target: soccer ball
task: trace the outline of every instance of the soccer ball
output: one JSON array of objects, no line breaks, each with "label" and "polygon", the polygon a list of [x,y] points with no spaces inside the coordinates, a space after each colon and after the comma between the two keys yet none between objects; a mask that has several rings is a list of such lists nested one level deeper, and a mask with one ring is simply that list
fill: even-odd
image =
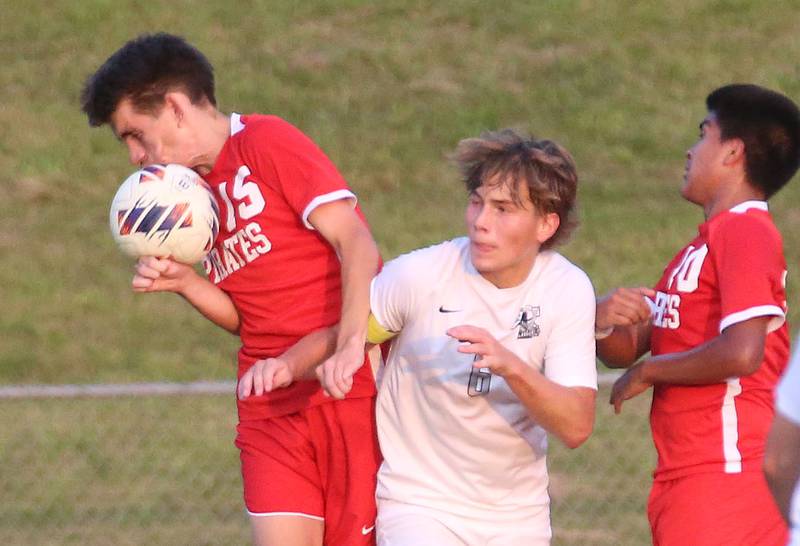
[{"label": "soccer ball", "polygon": [[125,254],[136,258],[144,256],[170,257],[178,262],[193,264],[201,260],[211,249],[219,230],[219,213],[217,204],[206,182],[191,169],[175,164],[162,165],[153,164],[134,172],[122,183],[112,201],[110,213],[110,226],[112,235],[120,248]]}]

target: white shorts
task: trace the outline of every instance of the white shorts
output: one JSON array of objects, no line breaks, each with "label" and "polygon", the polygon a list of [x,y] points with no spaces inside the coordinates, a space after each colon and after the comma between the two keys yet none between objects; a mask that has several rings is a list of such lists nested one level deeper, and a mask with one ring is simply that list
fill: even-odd
[{"label": "white shorts", "polygon": [[517,546],[523,544],[527,546],[549,546],[551,537],[549,506],[535,507],[522,519],[518,512],[508,514],[494,512],[487,514],[485,518],[469,518],[430,508],[387,500],[379,499],[376,526],[377,546]]}]

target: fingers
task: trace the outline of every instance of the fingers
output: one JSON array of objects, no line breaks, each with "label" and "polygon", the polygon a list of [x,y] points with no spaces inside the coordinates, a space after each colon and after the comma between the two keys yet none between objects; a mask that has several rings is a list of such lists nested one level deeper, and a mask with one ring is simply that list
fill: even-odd
[{"label": "fingers", "polygon": [[479,342],[486,342],[491,336],[486,330],[470,325],[461,325],[448,329],[446,332],[447,335],[462,342],[476,343]]},{"label": "fingers", "polygon": [[337,353],[329,358],[315,370],[318,378],[326,394],[337,399],[343,399],[352,388],[353,382],[353,375],[363,362],[360,360],[357,365],[348,365],[347,357]]},{"label": "fingers", "polygon": [[610,404],[614,406],[614,410],[617,415],[621,413],[622,408],[623,398],[620,391],[622,390],[620,386],[619,379],[613,386],[609,401]]},{"label": "fingers", "polygon": [[285,387],[291,384],[293,380],[293,376],[286,363],[276,358],[267,359],[256,361],[250,369],[245,372],[239,381],[238,392],[239,399],[245,399],[251,395],[259,396],[277,389]]},{"label": "fingers", "polygon": [[655,291],[646,287],[628,288],[623,287],[615,290],[599,300],[597,305],[596,326],[599,330],[615,326],[625,326],[650,320],[651,310],[647,298],[655,297]]},{"label": "fingers", "polygon": [[154,279],[146,277],[136,274],[133,278],[131,284],[134,291],[146,291],[153,287]]},{"label": "fingers", "polygon": [[253,378],[252,373],[254,368],[250,368],[242,377],[239,381],[237,389],[238,398],[242,400],[246,399],[250,394],[252,390]]}]

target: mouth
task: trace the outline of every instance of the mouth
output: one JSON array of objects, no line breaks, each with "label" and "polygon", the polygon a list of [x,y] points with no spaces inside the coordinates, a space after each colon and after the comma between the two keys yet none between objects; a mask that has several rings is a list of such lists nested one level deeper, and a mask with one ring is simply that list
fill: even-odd
[{"label": "mouth", "polygon": [[471,244],[473,251],[480,253],[488,253],[494,249],[494,245],[488,243],[484,243],[475,241],[472,241]]}]

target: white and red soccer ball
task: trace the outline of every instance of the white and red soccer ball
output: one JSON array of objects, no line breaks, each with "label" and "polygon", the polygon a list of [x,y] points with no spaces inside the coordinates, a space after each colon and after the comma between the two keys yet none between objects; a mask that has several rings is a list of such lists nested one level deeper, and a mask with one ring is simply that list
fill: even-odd
[{"label": "white and red soccer ball", "polygon": [[121,185],[112,201],[110,213],[110,226],[112,235],[120,248],[125,254],[136,258],[144,256],[170,257],[178,262],[193,264],[201,260],[211,249],[219,230],[219,211],[214,197],[205,181],[194,170],[175,164],[163,165],[153,164],[132,173]]}]

